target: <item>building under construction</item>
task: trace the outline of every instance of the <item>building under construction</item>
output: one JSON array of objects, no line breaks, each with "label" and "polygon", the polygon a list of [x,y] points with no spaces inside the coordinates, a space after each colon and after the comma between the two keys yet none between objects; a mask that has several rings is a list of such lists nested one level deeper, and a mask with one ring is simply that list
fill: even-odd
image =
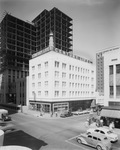
[{"label": "building under construction", "polygon": [[48,47],[49,43],[49,36],[50,32],[53,32],[54,37],[54,41],[55,47],[67,52],[72,52],[72,43],[73,39],[72,38],[72,19],[56,8],[53,8],[53,9],[49,11],[45,10],[36,17],[32,22],[24,21],[15,17],[10,14],[6,13],[0,24],[0,35],[1,39],[0,44],[0,102],[3,103],[9,103],[22,104],[22,105],[26,104],[26,86],[25,77],[28,76],[29,72],[28,73],[29,67],[29,60],[31,57],[31,55]]}]

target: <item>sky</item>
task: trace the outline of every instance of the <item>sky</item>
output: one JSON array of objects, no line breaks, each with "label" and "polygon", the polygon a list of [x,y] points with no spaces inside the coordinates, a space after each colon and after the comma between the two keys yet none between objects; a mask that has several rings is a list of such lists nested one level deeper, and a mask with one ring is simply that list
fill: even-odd
[{"label": "sky", "polygon": [[0,0],[0,19],[2,20],[5,11],[16,17],[25,21],[31,21],[45,9],[50,10],[54,7],[58,8],[60,10],[67,15],[73,19],[73,54],[81,56],[87,58],[91,60],[95,63],[96,52],[98,52],[107,48],[116,46],[120,46],[120,0]]}]

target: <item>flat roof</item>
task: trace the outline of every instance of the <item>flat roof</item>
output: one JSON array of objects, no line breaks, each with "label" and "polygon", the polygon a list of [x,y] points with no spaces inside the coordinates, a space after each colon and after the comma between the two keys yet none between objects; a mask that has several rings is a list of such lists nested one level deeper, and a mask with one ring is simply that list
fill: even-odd
[{"label": "flat roof", "polygon": [[65,55],[69,57],[71,57],[78,60],[83,61],[87,63],[93,64],[93,62],[91,60],[78,56],[68,52],[66,52],[57,48],[54,47],[50,48],[52,47],[48,47],[44,49],[36,53],[35,52],[32,56],[32,59],[39,56],[49,52],[52,51],[56,52],[57,53]]}]

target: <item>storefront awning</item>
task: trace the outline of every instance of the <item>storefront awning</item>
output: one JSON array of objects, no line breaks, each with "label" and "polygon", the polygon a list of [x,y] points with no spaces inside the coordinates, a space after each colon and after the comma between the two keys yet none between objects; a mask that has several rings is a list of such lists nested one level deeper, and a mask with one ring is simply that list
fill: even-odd
[{"label": "storefront awning", "polygon": [[120,110],[112,110],[106,109],[102,109],[100,116],[103,116],[113,118],[119,118],[120,120]]}]

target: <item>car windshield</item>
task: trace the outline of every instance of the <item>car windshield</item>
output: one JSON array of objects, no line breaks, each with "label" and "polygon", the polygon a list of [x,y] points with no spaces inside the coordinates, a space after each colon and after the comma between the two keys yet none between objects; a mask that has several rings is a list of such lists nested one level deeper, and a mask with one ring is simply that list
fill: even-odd
[{"label": "car windshield", "polygon": [[108,134],[114,133],[111,131],[107,131]]}]

